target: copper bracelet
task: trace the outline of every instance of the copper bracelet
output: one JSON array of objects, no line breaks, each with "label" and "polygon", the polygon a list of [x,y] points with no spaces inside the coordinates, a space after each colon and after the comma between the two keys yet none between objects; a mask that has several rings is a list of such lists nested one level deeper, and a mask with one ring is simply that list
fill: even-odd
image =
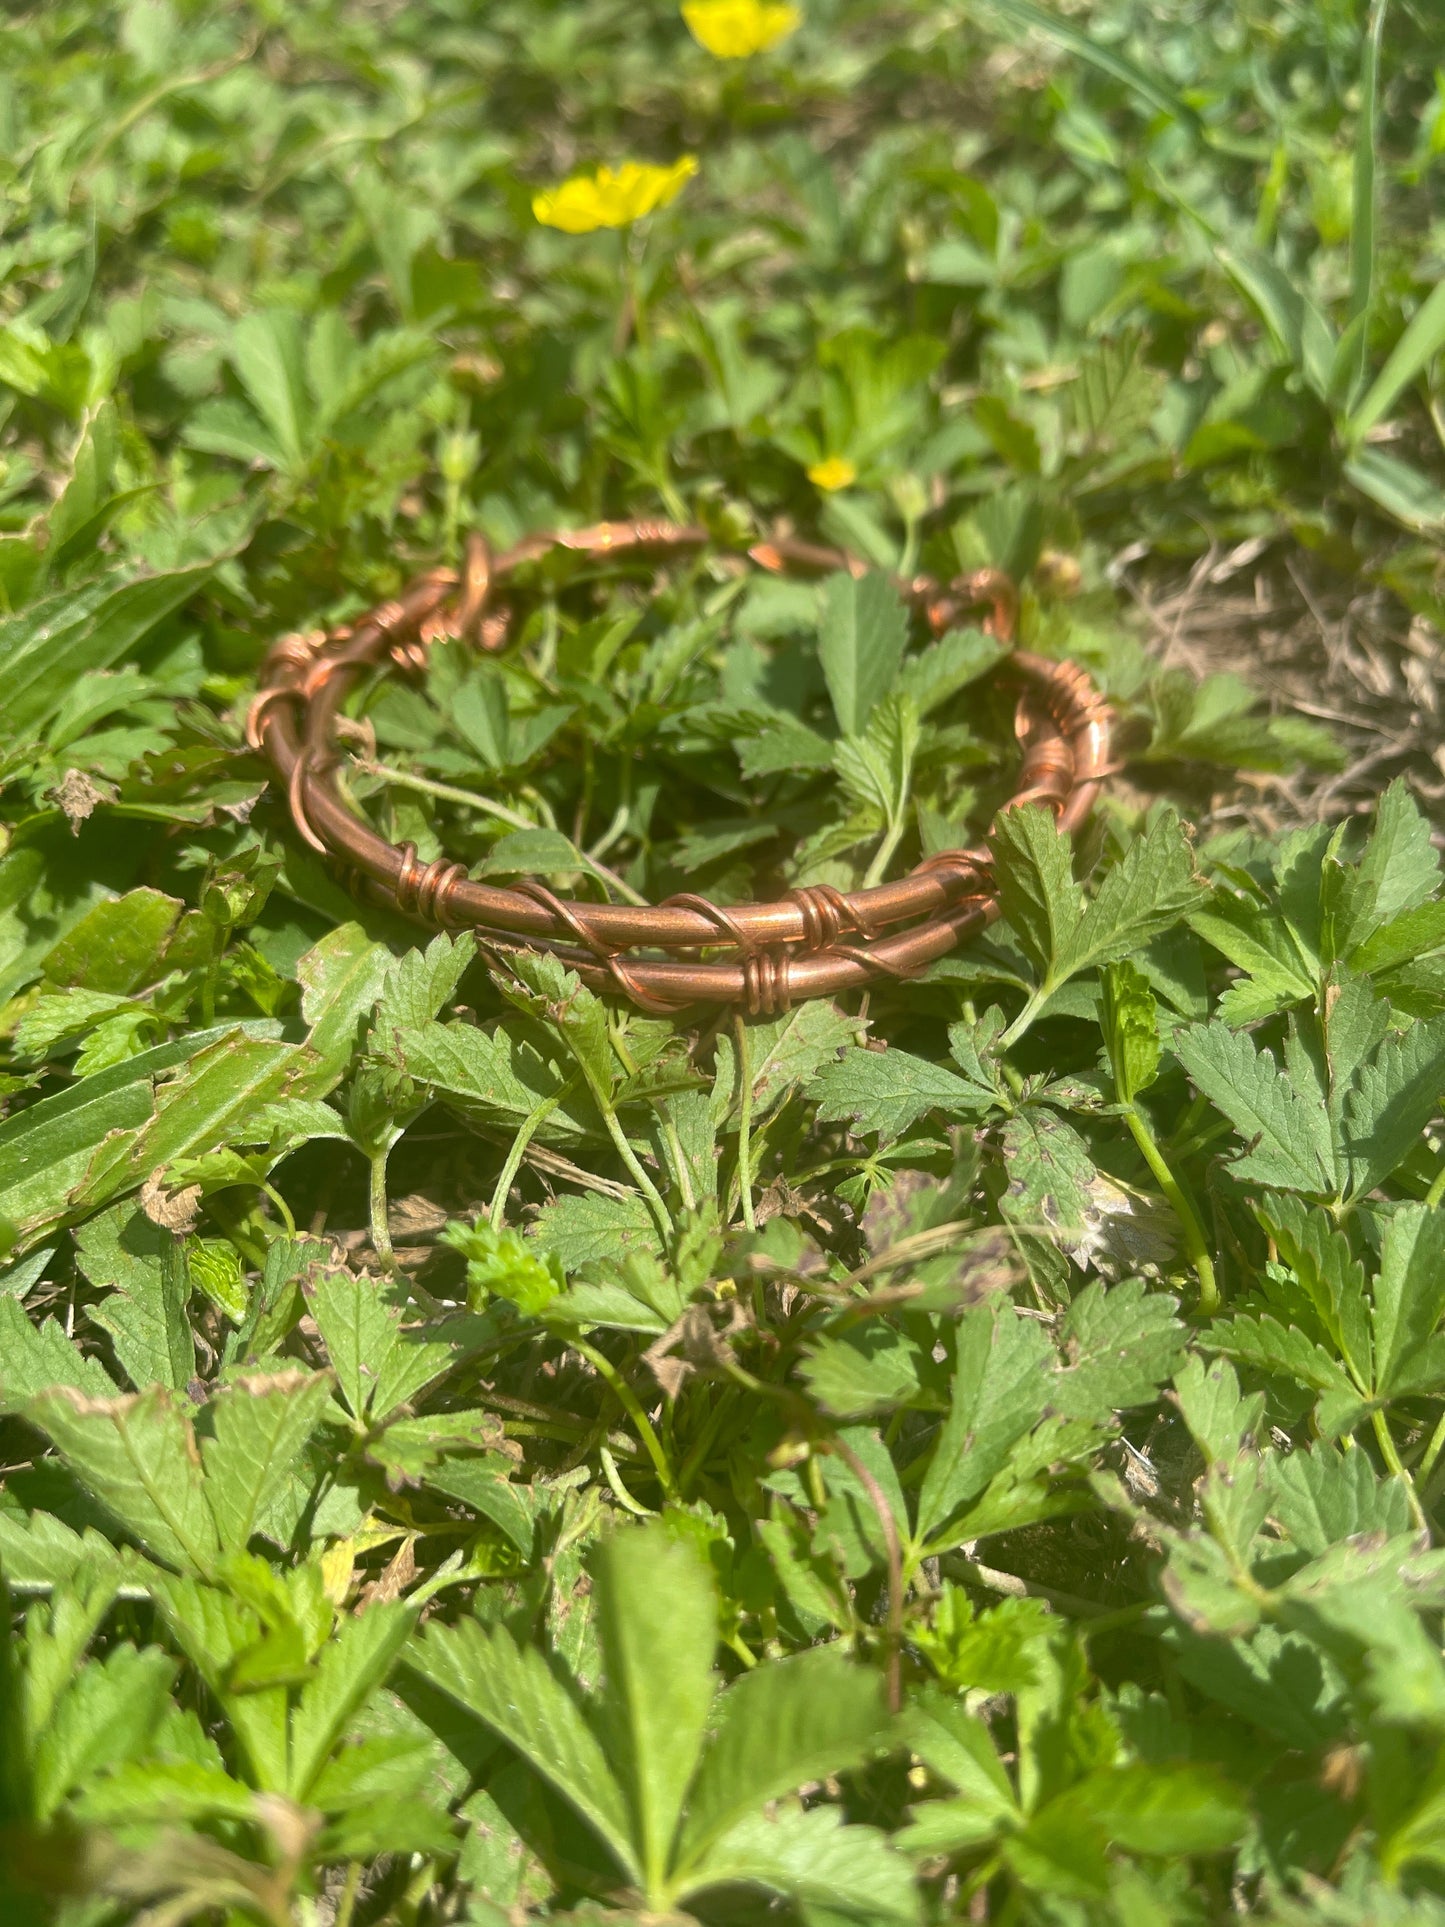
[{"label": "copper bracelet", "polygon": [[[848,893],[828,885],[800,886],[776,902],[721,906],[690,892],[644,907],[561,898],[535,880],[501,888],[472,880],[463,864],[443,858],[422,862],[413,844],[391,845],[353,811],[336,789],[341,704],[359,672],[390,657],[398,666],[421,669],[429,646],[442,637],[471,639],[481,650],[498,651],[508,640],[512,612],[494,599],[499,585],[555,548],[598,557],[696,553],[716,543],[703,527],[636,521],[533,536],[494,560],[480,536],[470,537],[462,570],[433,569],[392,599],[345,626],[285,636],[271,648],[247,722],[248,742],[268,755],[285,789],[296,831],[311,848],[341,864],[349,888],[434,928],[473,928],[491,951],[549,949],[597,988],[619,990],[645,1011],[666,1015],[697,1003],[740,1004],[752,1015],[774,1015],[798,999],[842,993],[880,979],[907,979],[992,922],[1000,908],[986,848],[934,853],[903,878]],[[1020,687],[1013,726],[1023,753],[1015,793],[1004,807],[1043,803],[1067,831],[1084,822],[1108,767],[1110,719],[1106,704],[1080,666],[1013,650],[1000,666]],[[971,609],[987,608],[982,627],[1005,644],[1013,641],[1017,598],[1008,576],[988,569],[944,583],[923,574],[898,583],[899,591],[937,636]],[[780,538],[754,544],[744,552],[753,565],[776,574],[866,573],[865,564],[840,551]]]}]

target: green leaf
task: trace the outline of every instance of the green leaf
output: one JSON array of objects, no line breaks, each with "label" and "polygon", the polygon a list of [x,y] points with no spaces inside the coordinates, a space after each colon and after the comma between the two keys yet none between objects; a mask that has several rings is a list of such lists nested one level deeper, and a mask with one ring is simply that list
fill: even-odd
[{"label": "green leaf", "polygon": [[[834,1004],[821,998],[799,1004],[779,1018],[748,1023],[748,1050],[752,1084],[752,1118],[755,1128],[797,1084],[807,1084],[857,1038],[858,1022]],[[717,1041],[717,1068],[713,1109],[719,1122],[729,1114],[738,1097],[736,1055],[732,1038],[724,1031]]]},{"label": "green leaf", "polygon": [[426,1474],[427,1487],[457,1500],[491,1520],[526,1559],[532,1554],[536,1527],[537,1497],[534,1487],[510,1482],[511,1462],[498,1456],[481,1458],[469,1457],[447,1458]]},{"label": "green leaf", "polygon": [[1357,446],[1391,409],[1397,399],[1445,345],[1445,280],[1434,288],[1413,317],[1377,377],[1346,424],[1346,435]]},{"label": "green leaf", "polygon": [[876,705],[893,689],[902,661],[907,631],[906,611],[889,577],[873,572],[857,578],[843,572],[829,577],[824,587],[819,656],[840,732],[846,736],[862,736]]},{"label": "green leaf", "polygon": [[952,1115],[977,1115],[995,1105],[998,1093],[947,1068],[898,1050],[877,1052],[850,1046],[840,1056],[820,1066],[809,1087],[817,1099],[820,1122],[847,1121],[856,1132],[876,1131],[884,1141],[898,1137],[927,1111],[938,1109]]},{"label": "green leaf", "polygon": [[1050,981],[1059,982],[1086,969],[1120,960],[1182,920],[1198,901],[1203,890],[1194,873],[1192,850],[1182,825],[1172,811],[1163,811],[1151,822],[1144,835],[1133,841],[1105,876],[1082,918],[1062,925],[1062,944],[1051,960]]},{"label": "green leaf", "polygon": [[1191,1357],[1175,1379],[1176,1398],[1187,1428],[1208,1463],[1230,1468],[1257,1431],[1265,1407],[1262,1393],[1242,1398],[1237,1375],[1227,1362],[1206,1363],[1198,1357]]},{"label": "green leaf", "polygon": [[485,1302],[485,1295],[500,1296],[531,1317],[541,1315],[566,1288],[566,1277],[551,1253],[540,1259],[518,1234],[509,1230],[498,1231],[481,1218],[473,1225],[450,1223],[443,1232],[443,1241],[466,1258],[469,1301],[475,1309]]},{"label": "green leaf", "polygon": [[1267,1460],[1268,1481],[1272,1499],[1272,1514],[1295,1544],[1317,1558],[1326,1555],[1333,1546],[1365,1532],[1390,1536],[1409,1531],[1408,1497],[1399,1481],[1393,1478],[1377,1478],[1364,1451],[1341,1452],[1321,1444]]},{"label": "green leaf", "polygon": [[127,1643],[81,1667],[36,1746],[33,1779],[35,1816],[42,1823],[50,1819],[70,1791],[88,1779],[129,1762],[146,1747],[162,1715],[176,1668],[174,1660],[154,1646],[140,1651]]},{"label": "green leaf", "polygon": [[1358,490],[1406,527],[1429,532],[1438,531],[1445,522],[1445,490],[1412,464],[1374,447],[1363,447],[1342,465],[1345,478]]},{"label": "green leaf", "polygon": [[684,1875],[726,1830],[751,1811],[809,1781],[858,1766],[883,1735],[887,1716],[879,1676],[847,1661],[837,1648],[823,1647],[760,1667],[731,1685],[717,1702],[710,1739],[691,1792],[677,1856],[677,1868]]},{"label": "green leaf", "polygon": [[1131,1853],[1171,1857],[1222,1852],[1241,1836],[1249,1822],[1245,1797],[1213,1767],[1138,1762],[1089,1775],[1059,1801],[1098,1829],[1111,1843]]},{"label": "green leaf", "polygon": [[1002,1308],[983,1306],[972,1309],[958,1322],[957,1349],[949,1410],[940,1431],[918,1498],[917,1534],[921,1540],[931,1538],[959,1508],[978,1496],[1007,1461],[1011,1447],[1035,1426],[1051,1397],[1051,1346],[1037,1325],[1016,1315],[1011,1303]]},{"label": "green leaf", "polygon": [[195,1374],[195,1349],[186,1309],[190,1286],[183,1249],[176,1236],[152,1224],[138,1208],[119,1207],[93,1220],[76,1233],[77,1261],[94,1286],[117,1288],[88,1313],[92,1320],[110,1332],[120,1364],[137,1390],[157,1382],[184,1393]]},{"label": "green leaf", "polygon": [[501,1736],[580,1813],[605,1842],[624,1871],[634,1878],[641,1875],[627,1800],[576,1700],[552,1673],[538,1650],[518,1647],[504,1627],[486,1631],[473,1620],[451,1628],[432,1623],[407,1660],[419,1674]]},{"label": "green leaf", "polygon": [[476,940],[469,931],[453,935],[442,932],[423,948],[411,949],[392,961],[387,971],[376,1015],[377,1030],[421,1028],[429,1024],[450,1001],[476,952]]},{"label": "green leaf", "polygon": [[1066,1120],[1040,1105],[1031,1105],[1006,1120],[999,1132],[999,1158],[1007,1180],[999,1205],[1008,1220],[1024,1229],[1070,1241],[1082,1236],[1090,1201],[1089,1190],[1098,1176],[1083,1138]]},{"label": "green leaf", "polygon": [[1059,832],[1052,814],[1041,805],[1032,804],[1003,811],[994,825],[990,838],[1003,914],[1039,973],[1046,977],[1056,957],[1064,951],[1079,920],[1081,894],[1072,874],[1070,839]]},{"label": "green leaf", "polygon": [[318,1271],[306,1288],[314,1316],[347,1406],[356,1420],[380,1421],[446,1367],[451,1357],[450,1347],[403,1331],[399,1314],[385,1303],[377,1280],[335,1268]]},{"label": "green leaf", "polygon": [[1237,1362],[1319,1393],[1318,1421],[1323,1436],[1330,1437],[1356,1423],[1364,1408],[1360,1390],[1336,1358],[1295,1324],[1286,1325],[1270,1315],[1239,1314],[1209,1327],[1209,1344]]},{"label": "green leaf", "polygon": [[1149,1288],[1142,1279],[1128,1279],[1109,1289],[1097,1280],[1073,1299],[1059,1329],[1065,1363],[1055,1379],[1050,1398],[1052,1409],[1064,1415],[1106,1424],[1113,1411],[1149,1403],[1182,1362],[1188,1333],[1176,1316],[1177,1300]]},{"label": "green leaf", "polygon": [[870,1827],[845,1825],[837,1807],[821,1806],[807,1811],[786,1807],[771,1817],[759,1814],[745,1818],[720,1838],[679,1889],[679,1899],[708,1887],[734,1883],[765,1888],[826,1912],[827,1917],[879,1927],[917,1923],[923,1917],[910,1863],[890,1846],[884,1834]]},{"label": "green leaf", "polygon": [[[539,1105],[559,1096],[568,1079],[566,1071],[545,1060],[531,1041],[502,1029],[491,1033],[473,1024],[428,1022],[424,1026],[394,1031],[393,1045],[407,1073],[443,1096],[458,1109],[485,1122],[517,1128]],[[577,1137],[583,1129],[572,1111],[559,1102],[548,1115],[549,1133]]]},{"label": "green leaf", "polygon": [[147,887],[96,903],[47,954],[42,969],[48,983],[69,987],[74,986],[124,996],[161,975],[161,957],[183,908],[180,901]]},{"label": "green leaf", "polygon": [[314,1675],[302,1689],[292,1718],[290,1740],[290,1788],[292,1797],[303,1804],[310,1796],[316,1780],[356,1713],[392,1670],[416,1623],[417,1607],[405,1601],[374,1602],[364,1612],[341,1619],[333,1636],[322,1647]]},{"label": "green leaf", "polygon": [[823,1336],[812,1342],[798,1369],[813,1398],[833,1416],[848,1419],[907,1403],[919,1390],[917,1349],[902,1333],[886,1325],[876,1324],[843,1334]]},{"label": "green leaf", "polygon": [[293,1370],[265,1375],[245,1375],[228,1380],[211,1402],[213,1433],[201,1446],[208,1498],[222,1550],[244,1550],[253,1534],[266,1529],[270,1508],[294,1472],[296,1460],[319,1421],[331,1392],[330,1376]]},{"label": "green leaf", "polygon": [[1403,778],[1397,778],[1388,785],[1376,805],[1373,826],[1358,865],[1359,878],[1374,886],[1374,903],[1379,922],[1386,923],[1425,904],[1438,889],[1441,878],[1441,860],[1433,844],[1430,824],[1416,802]]},{"label": "green leaf", "polygon": [[301,317],[293,310],[273,308],[250,312],[237,323],[232,336],[231,356],[250,403],[268,427],[289,466],[300,467],[310,450],[312,407],[305,376],[304,336]]},{"label": "green leaf", "polygon": [[1197,1088],[1227,1117],[1248,1147],[1233,1165],[1238,1174],[1262,1183],[1313,1193],[1329,1193],[1333,1160],[1326,1115],[1301,1097],[1268,1050],[1258,1051],[1250,1039],[1217,1021],[1176,1031],[1171,1046]]},{"label": "green leaf", "polygon": [[1445,1312],[1445,1213],[1415,1203],[1399,1205],[1388,1223],[1381,1252],[1380,1270],[1373,1290],[1374,1382],[1378,1397],[1402,1396],[1408,1390],[1434,1388],[1431,1375],[1438,1377],[1443,1361],[1438,1347],[1431,1347]]},{"label": "green leaf", "polygon": [[603,1657],[603,1683],[597,1706],[597,1723],[619,1781],[625,1788],[648,1892],[661,1890],[690,1782],[698,1761],[715,1688],[712,1660],[717,1638],[717,1597],[712,1577],[692,1542],[658,1525],[616,1531],[604,1539],[593,1559],[595,1609]]},{"label": "green leaf", "polygon": [[[246,1027],[220,1026],[162,1045],[78,1081],[70,1088],[30,1106],[0,1124],[0,1217],[30,1236],[65,1219],[71,1195],[80,1185],[96,1153],[109,1141],[127,1148],[152,1117],[154,1105],[153,1080],[176,1070],[224,1040],[246,1035]],[[275,1026],[263,1023],[249,1028],[274,1035]]]},{"label": "green leaf", "polygon": [[208,1570],[220,1549],[216,1527],[205,1496],[200,1459],[189,1419],[177,1408],[172,1394],[161,1385],[128,1397],[95,1398],[63,1385],[30,1397],[24,1409],[27,1419],[46,1435],[73,1472],[123,1528],[132,1533],[156,1557],[180,1570]]},{"label": "green leaf", "polygon": [[17,1298],[0,1297],[0,1397],[6,1409],[14,1410],[33,1395],[55,1386],[69,1386],[88,1397],[102,1399],[112,1396],[117,1388],[96,1358],[83,1353],[67,1339],[61,1326],[53,1319],[34,1325]]},{"label": "green leaf", "polygon": [[318,1061],[313,1077],[308,1079],[308,1089],[312,1097],[320,1097],[338,1080],[351,1060],[361,1021],[373,1008],[395,963],[386,946],[371,941],[357,922],[338,925],[298,960],[296,974],[302,988],[302,1013],[310,1028],[306,1042]]},{"label": "green leaf", "polygon": [[1156,1078],[1161,1055],[1156,1001],[1148,980],[1133,964],[1121,960],[1107,967],[1103,975],[1101,1012],[1104,1036],[1119,1102],[1128,1104]]},{"label": "green leaf", "polygon": [[255,1785],[266,1791],[284,1795],[288,1787],[288,1694],[286,1685],[239,1684],[234,1677],[262,1641],[265,1629],[257,1613],[230,1592],[192,1578],[158,1571],[148,1576],[148,1586],[171,1634],[225,1712]]},{"label": "green leaf", "polygon": [[1362,1386],[1370,1384],[1373,1376],[1372,1345],[1364,1273],[1348,1242],[1325,1211],[1306,1205],[1298,1198],[1266,1193],[1254,1201],[1255,1212],[1302,1288],[1315,1319]]},{"label": "green leaf", "polygon": [[[1232,963],[1250,975],[1254,1002],[1249,1009],[1230,1007],[1227,1014],[1244,1022],[1313,995],[1314,983],[1283,920],[1270,908],[1220,887],[1188,916],[1188,926]],[[1239,1004],[1238,985],[1225,994],[1233,1006]]]},{"label": "green leaf", "polygon": [[1372,305],[1376,248],[1375,156],[1377,137],[1380,51],[1388,0],[1375,0],[1363,42],[1360,87],[1361,108],[1355,139],[1350,247],[1351,267],[1349,314],[1351,321],[1361,323],[1356,363],[1345,390],[1352,394],[1364,373],[1367,342],[1365,323]]},{"label": "green leaf", "polygon": [[1403,1036],[1388,1036],[1369,1062],[1362,1065],[1344,1101],[1346,1144],[1351,1166],[1350,1198],[1361,1198],[1390,1176],[1418,1141],[1421,1133],[1438,1109],[1445,1088],[1445,1019],[1444,1015],[1413,1025]]},{"label": "green leaf", "polygon": [[0,748],[8,748],[39,731],[59,709],[81,675],[109,668],[129,655],[210,579],[214,564],[208,564],[129,580],[121,570],[109,573],[78,589],[67,589],[33,603],[21,613],[0,618],[0,683],[6,691],[0,722]]}]

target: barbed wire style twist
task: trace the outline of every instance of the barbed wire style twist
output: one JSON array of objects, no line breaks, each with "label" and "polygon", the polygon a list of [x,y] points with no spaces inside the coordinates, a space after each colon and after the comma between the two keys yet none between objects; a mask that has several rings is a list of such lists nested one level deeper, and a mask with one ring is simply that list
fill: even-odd
[{"label": "barbed wire style twist", "polygon": [[[594,558],[662,559],[719,546],[703,527],[640,520],[532,536],[495,558],[480,535],[470,536],[461,570],[433,569],[393,598],[339,628],[284,636],[271,648],[247,721],[248,742],[271,760],[300,838],[336,864],[349,889],[436,929],[474,929],[495,958],[526,948],[550,950],[595,987],[618,992],[648,1012],[673,1012],[698,1004],[738,1005],[753,1015],[774,1015],[799,1000],[911,977],[989,925],[1000,909],[986,848],[937,851],[901,878],[850,892],[819,884],[799,886],[774,902],[722,906],[689,891],[652,906],[565,899],[534,880],[503,888],[471,879],[464,865],[442,856],[423,864],[411,842],[393,846],[356,812],[337,787],[348,723],[341,706],[360,673],[387,665],[420,672],[434,643],[452,637],[494,653],[509,640],[513,612],[496,594],[518,573],[558,549]],[[1017,591],[1002,571],[984,570],[946,582],[918,574],[896,585],[935,637],[970,611],[985,609],[982,627],[1010,649],[998,667],[1019,688],[1013,726],[1022,754],[1014,793],[1003,808],[1041,803],[1066,831],[1083,823],[1110,768],[1110,710],[1083,668],[1015,649]],[[755,543],[742,553],[757,568],[778,575],[865,574],[867,565],[842,551],[779,537]]]}]

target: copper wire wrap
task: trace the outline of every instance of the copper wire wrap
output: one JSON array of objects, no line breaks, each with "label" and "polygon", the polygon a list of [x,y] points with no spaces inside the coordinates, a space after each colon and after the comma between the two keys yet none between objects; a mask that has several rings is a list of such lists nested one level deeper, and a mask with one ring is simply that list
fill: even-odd
[{"label": "copper wire wrap", "polygon": [[[998,897],[986,848],[935,852],[902,878],[849,893],[824,884],[797,887],[775,902],[722,906],[689,892],[649,907],[561,898],[535,880],[504,888],[471,880],[464,866],[443,856],[424,864],[411,843],[393,846],[356,814],[337,787],[346,694],[361,671],[389,665],[420,672],[431,645],[442,637],[464,638],[483,651],[499,651],[510,639],[511,607],[497,593],[520,571],[558,548],[591,557],[646,559],[704,552],[715,543],[703,528],[646,520],[532,536],[497,558],[478,534],[469,538],[461,571],[434,569],[389,601],[340,629],[284,636],[272,648],[247,719],[247,740],[272,761],[301,839],[334,861],[349,890],[435,928],[474,929],[495,961],[520,948],[549,949],[596,988],[618,992],[649,1013],[670,1013],[697,1004],[736,1004],[757,1017],[776,1014],[801,1000],[913,976],[987,926],[998,914]],[[1081,826],[1110,767],[1110,711],[1083,668],[1012,649],[998,669],[1018,688],[1014,727],[1022,754],[1015,792],[1004,808],[1041,803],[1066,831]],[[945,583],[920,575],[898,583],[899,591],[935,636],[978,609],[989,634],[1012,646],[1018,601],[1012,580],[997,570],[986,570]],[[843,552],[781,537],[751,545],[745,560],[776,574],[864,573],[866,565]]]}]

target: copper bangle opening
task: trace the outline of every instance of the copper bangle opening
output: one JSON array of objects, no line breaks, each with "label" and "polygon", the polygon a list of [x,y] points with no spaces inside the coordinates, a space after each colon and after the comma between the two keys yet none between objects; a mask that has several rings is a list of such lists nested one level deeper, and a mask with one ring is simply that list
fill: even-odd
[{"label": "copper bangle opening", "polygon": [[[992,922],[999,910],[986,849],[935,852],[902,878],[851,893],[819,884],[795,888],[775,902],[721,906],[690,892],[644,907],[561,898],[535,880],[503,888],[471,880],[464,865],[444,857],[423,864],[412,844],[391,845],[348,807],[333,781],[341,756],[337,725],[344,696],[361,670],[388,662],[419,670],[436,639],[456,636],[492,652],[506,643],[511,620],[495,594],[518,569],[557,548],[599,557],[638,551],[660,557],[714,546],[707,530],[663,522],[634,522],[535,536],[493,559],[479,535],[470,537],[462,570],[429,571],[395,598],[339,629],[283,637],[270,650],[247,722],[247,739],[272,761],[302,840],[339,865],[351,889],[434,928],[473,929],[493,952],[536,947],[554,952],[596,988],[618,992],[649,1013],[671,1013],[696,1004],[739,1004],[753,1015],[773,1015],[799,1000],[913,975]],[[1037,801],[1071,831],[1087,817],[1109,762],[1110,715],[1105,702],[1081,667],[1012,650],[1000,668],[1020,687],[1013,727],[1023,753],[1015,793],[1004,808]],[[944,583],[920,574],[897,586],[936,636],[972,609],[986,609],[982,626],[1003,643],[1013,643],[1017,596],[1007,575],[988,569]],[[842,551],[781,539],[754,544],[745,554],[756,567],[777,574],[864,573],[865,565]],[[699,954],[731,950],[730,960]]]}]

